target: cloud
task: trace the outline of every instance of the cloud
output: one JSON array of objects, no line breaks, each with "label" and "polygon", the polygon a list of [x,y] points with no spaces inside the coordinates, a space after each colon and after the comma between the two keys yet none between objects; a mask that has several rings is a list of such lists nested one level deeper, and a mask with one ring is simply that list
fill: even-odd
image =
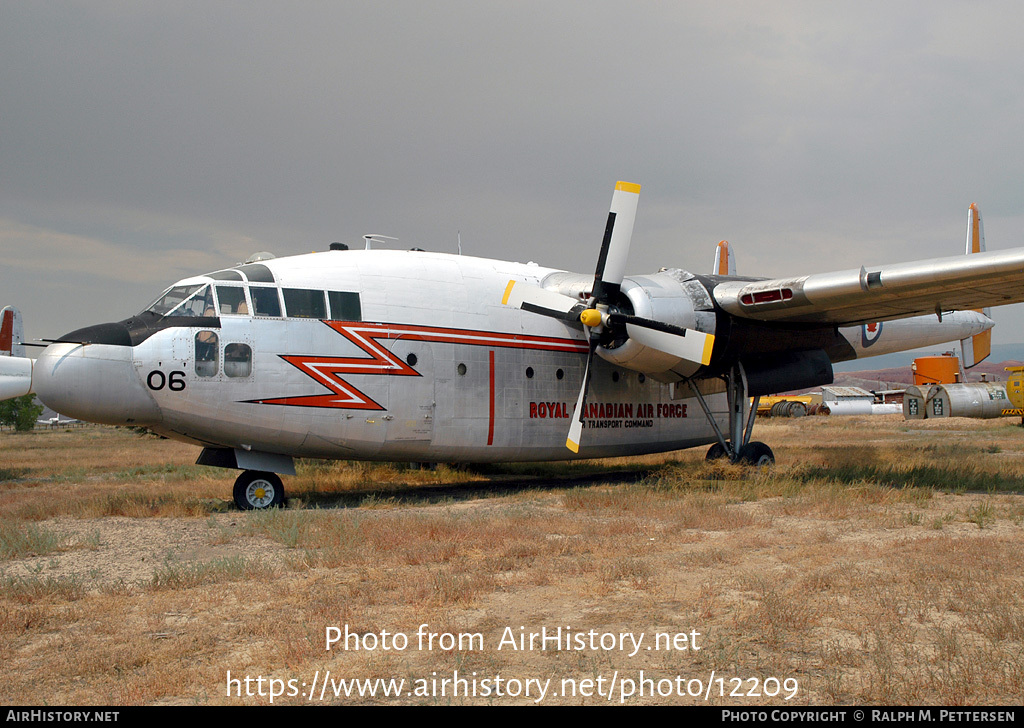
[{"label": "cloud", "polygon": [[195,237],[216,241],[203,248],[192,247],[163,249],[156,251],[140,251],[136,246],[113,243],[107,240],[51,230],[0,217],[0,248],[3,252],[3,264],[8,274],[40,276],[68,273],[83,275],[102,281],[124,281],[127,270],[135,283],[168,284],[176,279],[228,266],[244,259],[253,249],[253,240],[236,236],[207,233]]}]

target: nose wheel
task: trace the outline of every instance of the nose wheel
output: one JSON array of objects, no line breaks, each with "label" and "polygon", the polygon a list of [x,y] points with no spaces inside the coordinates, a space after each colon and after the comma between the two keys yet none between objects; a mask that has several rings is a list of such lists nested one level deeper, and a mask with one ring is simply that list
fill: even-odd
[{"label": "nose wheel", "polygon": [[273,473],[257,471],[244,471],[235,481],[233,492],[234,500],[237,507],[242,510],[260,510],[281,506],[284,501],[284,488],[280,477]]}]

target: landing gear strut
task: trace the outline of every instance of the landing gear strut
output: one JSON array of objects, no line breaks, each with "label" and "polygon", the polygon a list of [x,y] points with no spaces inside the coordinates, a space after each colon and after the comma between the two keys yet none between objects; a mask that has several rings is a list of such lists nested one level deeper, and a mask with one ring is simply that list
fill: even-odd
[{"label": "landing gear strut", "polygon": [[242,473],[235,481],[233,493],[234,501],[238,508],[242,510],[261,510],[281,506],[284,501],[284,488],[280,477],[273,473],[249,470]]},{"label": "landing gear strut", "polygon": [[723,434],[698,387],[696,382],[691,380],[691,388],[707,419],[718,438],[718,442],[711,446],[706,456],[707,461],[727,457],[732,461],[757,466],[774,464],[775,460],[771,449],[764,443],[750,440],[753,426],[756,416],[759,397],[755,397],[752,404],[749,400],[746,374],[741,363],[737,364],[721,377],[725,381],[729,415],[728,438]]}]

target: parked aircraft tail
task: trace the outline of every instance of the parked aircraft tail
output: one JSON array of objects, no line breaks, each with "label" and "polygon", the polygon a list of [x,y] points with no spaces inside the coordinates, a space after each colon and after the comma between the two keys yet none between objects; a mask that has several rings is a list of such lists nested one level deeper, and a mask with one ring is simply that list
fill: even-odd
[{"label": "parked aircraft tail", "polygon": [[20,311],[12,306],[7,306],[0,311],[0,400],[21,396],[31,392],[32,370],[33,361],[25,356],[23,329]]},{"label": "parked aircraft tail", "polygon": [[[971,368],[988,357],[991,352],[991,328],[981,333],[961,340],[962,360],[964,368]],[[983,227],[981,216],[976,203],[972,203],[969,208],[968,217],[966,243],[966,255],[985,251]],[[986,316],[990,316],[990,308],[975,309]]]},{"label": "parked aircraft tail", "polygon": [[736,263],[734,255],[727,241],[723,240],[718,243],[716,249],[712,273],[714,275],[728,275],[733,276],[737,275]]},{"label": "parked aircraft tail", "polygon": [[12,306],[6,306],[0,312],[0,356],[8,356],[25,357],[23,328],[20,311]]}]

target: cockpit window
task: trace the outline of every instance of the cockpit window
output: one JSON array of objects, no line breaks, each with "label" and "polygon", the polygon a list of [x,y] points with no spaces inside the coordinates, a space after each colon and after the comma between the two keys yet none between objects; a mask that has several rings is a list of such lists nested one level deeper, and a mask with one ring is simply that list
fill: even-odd
[{"label": "cockpit window", "polygon": [[244,281],[243,276],[236,270],[223,270],[210,273],[205,275],[215,280],[232,281]]},{"label": "cockpit window", "polygon": [[213,294],[210,286],[197,285],[172,287],[145,310],[161,316],[216,316],[213,299]]},{"label": "cockpit window", "polygon": [[190,316],[195,317],[206,316],[213,317],[217,316],[216,310],[214,304],[213,292],[211,286],[205,286],[199,291],[198,291],[172,310],[168,315],[177,316]]},{"label": "cockpit window", "polygon": [[249,311],[246,299],[244,288],[236,286],[216,285],[216,291],[221,314],[226,314],[247,315]]},{"label": "cockpit window", "polygon": [[267,266],[260,264],[246,264],[237,269],[243,272],[250,282],[274,283],[275,281],[273,274]]}]

